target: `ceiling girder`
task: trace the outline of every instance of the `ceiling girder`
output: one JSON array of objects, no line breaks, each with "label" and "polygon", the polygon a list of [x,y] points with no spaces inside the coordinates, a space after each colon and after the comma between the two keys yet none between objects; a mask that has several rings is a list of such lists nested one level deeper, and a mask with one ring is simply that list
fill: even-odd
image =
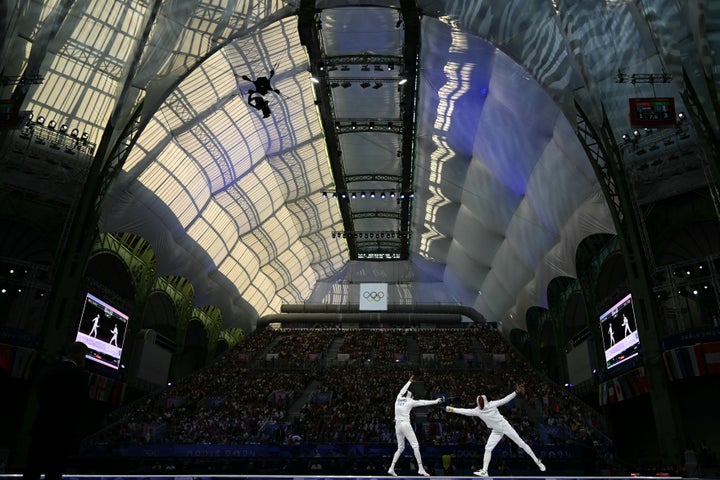
[{"label": "ceiling girder", "polygon": [[[416,76],[418,61],[418,53],[420,41],[420,29],[419,14],[415,0],[401,0],[401,14],[405,26],[404,51],[403,59],[404,65],[403,75],[407,81],[403,86],[401,94],[401,106],[403,129],[401,156],[402,164],[402,191],[412,191],[414,157]],[[410,212],[411,196],[405,196],[401,203],[401,221],[400,230],[408,232],[410,227]],[[404,260],[409,258],[409,245],[407,239],[408,235],[403,237],[401,248],[400,257]]]},{"label": "ceiling girder", "polygon": [[382,133],[390,133],[402,135],[405,127],[398,121],[358,119],[359,120],[343,121],[336,121],[335,125],[336,131],[338,135],[346,133],[375,132]]},{"label": "ceiling girder", "polygon": [[[317,107],[320,113],[320,120],[324,130],[328,156],[335,185],[338,191],[347,190],[345,183],[340,154],[340,147],[339,140],[334,127],[334,114],[329,93],[329,87],[325,69],[320,69],[324,64],[323,54],[320,41],[315,0],[301,0],[298,16],[298,32],[301,44],[305,46],[309,60],[311,73],[318,83],[314,83]],[[344,229],[350,231],[354,230],[349,202],[338,202],[343,222]],[[348,240],[349,255],[351,259],[357,258],[357,249],[353,238]]]},{"label": "ceiling girder", "polygon": [[365,181],[385,181],[400,184],[402,179],[401,176],[388,174],[358,174],[356,175],[348,175],[345,179],[346,183],[360,182]]},{"label": "ceiling girder", "polygon": [[325,56],[325,64],[329,69],[331,66],[352,65],[393,65],[393,67],[403,67],[403,57],[398,56],[384,55],[346,55],[342,56]]},{"label": "ceiling girder", "polygon": [[397,212],[383,211],[370,211],[364,212],[353,213],[353,219],[377,218],[382,218],[399,219],[399,215]]}]

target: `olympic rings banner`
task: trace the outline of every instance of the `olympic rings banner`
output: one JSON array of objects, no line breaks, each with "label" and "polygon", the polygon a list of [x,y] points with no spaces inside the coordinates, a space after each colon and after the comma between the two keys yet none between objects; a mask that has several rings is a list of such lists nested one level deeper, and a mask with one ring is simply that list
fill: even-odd
[{"label": "olympic rings banner", "polygon": [[387,301],[388,297],[387,290],[387,283],[361,283],[360,286],[359,311],[365,311],[369,310],[376,311],[387,311]]}]

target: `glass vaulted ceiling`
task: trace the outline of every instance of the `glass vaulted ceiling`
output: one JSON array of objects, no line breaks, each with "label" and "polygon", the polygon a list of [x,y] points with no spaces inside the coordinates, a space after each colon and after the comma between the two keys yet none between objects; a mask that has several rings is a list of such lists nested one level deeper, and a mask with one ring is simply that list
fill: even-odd
[{"label": "glass vaulted ceiling", "polygon": [[[613,231],[608,210],[574,132],[575,100],[597,116],[601,99],[616,139],[626,131],[628,96],[673,96],[679,111],[684,109],[678,89],[685,68],[696,78],[719,62],[702,42],[717,43],[712,21],[704,25],[700,17],[717,18],[716,8],[700,12],[681,3],[658,0],[642,2],[603,1],[574,4],[541,0],[417,1],[422,17],[416,108],[411,260],[403,263],[388,262],[384,267],[348,262],[347,246],[330,235],[344,226],[337,206],[320,195],[335,188],[303,48],[297,35],[297,1],[148,2],[119,0],[102,2],[26,2],[3,46],[5,74],[42,73],[43,83],[28,88],[21,109],[78,127],[111,151],[138,110],[141,131],[103,204],[100,231],[131,231],[148,239],[157,253],[159,275],[184,275],[195,285],[197,305],[219,305],[227,326],[251,328],[257,316],[278,311],[281,303],[351,301],[344,284],[369,277],[397,280],[391,293],[398,302],[445,301],[472,305],[489,320],[504,322],[504,329],[525,328],[525,310],[532,305],[546,306],[546,284],[556,275],[573,275],[576,243],[589,234]],[[340,7],[362,10],[357,1],[327,1],[314,4],[323,20],[323,39],[329,46],[351,43],[353,51],[394,50],[398,40],[352,29],[330,33],[331,27],[344,24]],[[281,94],[267,94],[273,118],[265,119],[246,103],[250,84],[240,78],[265,76],[275,66],[272,82]],[[391,135],[343,137],[343,151],[364,151],[376,159],[396,148]],[[661,72],[666,68],[674,82],[650,84],[617,84],[617,72]],[[339,86],[335,110],[351,115],[363,105],[353,95],[341,100]],[[383,85],[372,112],[395,115]],[[387,32],[395,32],[396,9],[387,10]],[[366,2],[376,11],[388,2]],[[386,168],[393,172],[396,161],[388,157]],[[4,99],[12,88],[3,85]]]},{"label": "glass vaulted ceiling", "polygon": [[[113,208],[104,214],[105,229],[137,232],[156,246],[160,271],[194,278],[198,297],[216,303],[225,296],[225,311],[253,309],[259,314],[279,312],[281,303],[297,303],[308,297],[317,279],[333,275],[348,260],[340,242],[329,242],[331,230],[340,228],[339,212],[331,203],[320,201],[322,192],[332,184],[322,131],[316,110],[304,51],[297,40],[297,20],[292,16],[227,44],[194,68],[164,100],[136,143],[107,202]],[[252,83],[242,79],[269,76],[272,68],[277,72],[270,81],[280,93],[269,92],[265,97],[272,112],[271,122],[247,103]]]}]

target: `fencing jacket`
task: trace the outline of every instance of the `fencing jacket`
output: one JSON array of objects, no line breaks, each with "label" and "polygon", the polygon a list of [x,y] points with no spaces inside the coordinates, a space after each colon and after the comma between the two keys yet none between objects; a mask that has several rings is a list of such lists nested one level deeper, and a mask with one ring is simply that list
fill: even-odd
[{"label": "fencing jacket", "polygon": [[425,406],[438,404],[442,399],[430,400],[417,400],[404,396],[411,384],[411,382],[407,382],[401,390],[396,398],[395,407],[395,421],[399,422],[403,421],[410,422],[410,413],[413,408],[420,406]]},{"label": "fencing jacket", "polygon": [[[453,407],[453,413],[469,416],[479,417],[489,428],[503,431],[506,426],[510,427],[509,423],[499,411],[498,407],[503,405],[513,400],[516,396],[516,392],[513,392],[500,400],[488,401],[484,395],[478,396],[478,406],[472,409],[457,408]],[[480,404],[484,404],[481,409]]]}]

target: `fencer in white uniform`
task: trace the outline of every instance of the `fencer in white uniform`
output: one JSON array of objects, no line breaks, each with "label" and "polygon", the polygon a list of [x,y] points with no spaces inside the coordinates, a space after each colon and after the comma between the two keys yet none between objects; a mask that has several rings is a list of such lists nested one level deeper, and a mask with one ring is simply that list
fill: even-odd
[{"label": "fencer in white uniform", "polygon": [[490,434],[485,447],[482,469],[472,473],[482,477],[487,477],[493,450],[502,438],[506,435],[527,453],[542,472],[547,469],[534,453],[528,444],[523,440],[512,426],[499,411],[498,407],[506,404],[514,399],[518,393],[523,393],[525,388],[521,385],[517,385],[515,391],[500,400],[488,401],[485,395],[479,395],[476,400],[477,402],[477,407],[472,409],[457,408],[450,406],[445,407],[447,412],[470,416],[479,417],[491,430]]},{"label": "fencer in white uniform", "polygon": [[389,475],[396,476],[394,468],[405,447],[405,441],[408,441],[413,450],[418,467],[418,474],[424,476],[431,476],[425,470],[422,462],[417,439],[410,420],[410,413],[413,408],[421,406],[435,405],[441,403],[443,399],[439,398],[435,400],[415,400],[409,390],[410,386],[414,380],[414,376],[411,376],[409,380],[403,387],[398,394],[395,402],[395,425],[398,447],[395,453],[390,467],[388,471]]}]

